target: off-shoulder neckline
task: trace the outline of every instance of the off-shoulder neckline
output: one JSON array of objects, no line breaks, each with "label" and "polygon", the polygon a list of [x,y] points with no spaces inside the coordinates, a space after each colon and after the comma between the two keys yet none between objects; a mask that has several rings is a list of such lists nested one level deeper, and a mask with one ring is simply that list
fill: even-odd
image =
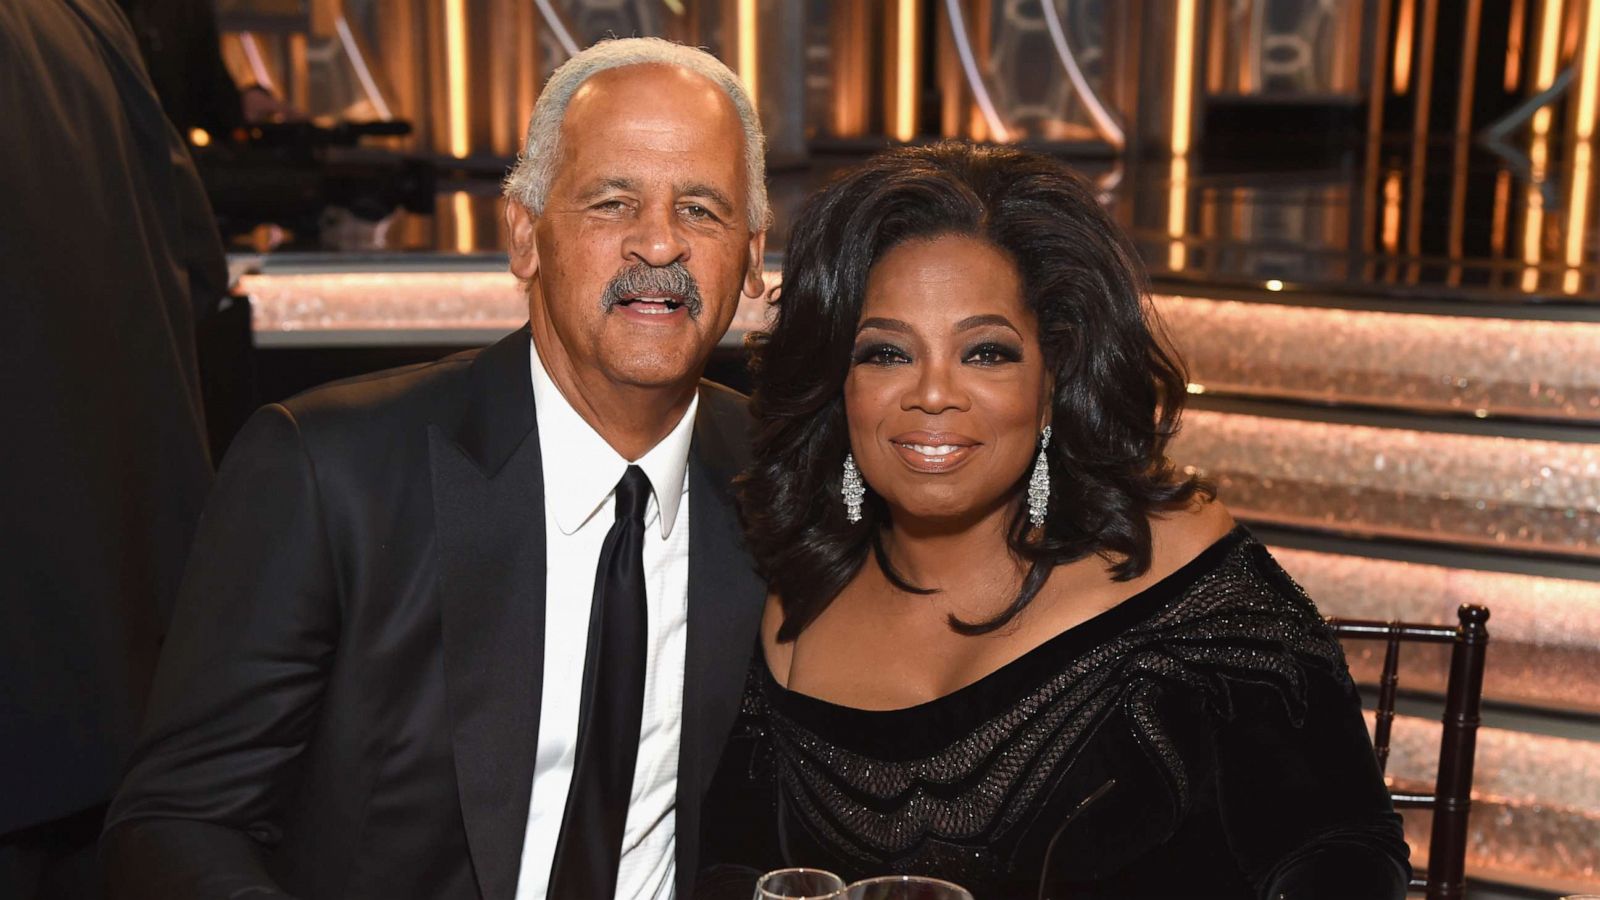
[{"label": "off-shoulder neckline", "polygon": [[991,690],[997,683],[1008,680],[1011,674],[1062,653],[1071,652],[1074,646],[1091,647],[1162,609],[1220,563],[1229,553],[1252,537],[1244,524],[1237,525],[1181,566],[1115,605],[1069,627],[973,681],[942,695],[910,706],[887,709],[868,709],[840,704],[789,689],[778,681],[766,662],[764,653],[757,654],[759,668],[771,694],[780,700],[785,711],[847,718],[881,724],[892,719],[914,717],[956,704],[961,700]]}]

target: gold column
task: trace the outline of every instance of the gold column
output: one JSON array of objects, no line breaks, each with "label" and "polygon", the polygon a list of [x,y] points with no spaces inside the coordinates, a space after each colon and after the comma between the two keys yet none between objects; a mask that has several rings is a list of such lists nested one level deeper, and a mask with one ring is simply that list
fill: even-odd
[{"label": "gold column", "polygon": [[1375,170],[1377,154],[1376,142],[1382,130],[1384,100],[1388,97],[1386,61],[1389,57],[1387,42],[1393,0],[1377,0],[1374,46],[1372,55],[1368,95],[1369,101],[1367,137],[1370,153],[1367,165],[1369,170]]},{"label": "gold column", "polygon": [[1383,191],[1382,231],[1381,238],[1383,248],[1390,256],[1398,254],[1401,222],[1401,209],[1402,193],[1401,175],[1398,170],[1390,170],[1385,177]]},{"label": "gold column", "polygon": [[[1521,286],[1524,292],[1537,291],[1540,281],[1540,267],[1543,253],[1544,213],[1543,195],[1538,188],[1545,178],[1549,152],[1549,136],[1553,112],[1548,106],[1537,111],[1532,119],[1530,157],[1532,173],[1526,192],[1525,218],[1523,232],[1523,255],[1524,267]],[[1540,0],[1539,35],[1535,50],[1533,93],[1542,92],[1553,85],[1561,56],[1561,22],[1564,11],[1564,0]]]},{"label": "gold column", "polygon": [[1194,101],[1196,90],[1198,35],[1198,0],[1175,0],[1171,91],[1170,148],[1167,233],[1168,237],[1168,268],[1177,271],[1187,267],[1187,238],[1189,210],[1189,155],[1194,139]]},{"label": "gold column", "polygon": [[1458,286],[1462,275],[1461,261],[1464,255],[1464,227],[1468,163],[1469,142],[1459,138],[1454,142],[1451,175],[1450,221],[1447,242],[1449,262],[1447,273],[1447,285]]},{"label": "gold column", "polygon": [[1574,137],[1580,142],[1591,142],[1595,137],[1600,104],[1600,0],[1587,0],[1584,12],[1584,31],[1577,92],[1574,108]]},{"label": "gold column", "polygon": [[[1385,183],[1383,202],[1379,202],[1378,182],[1384,106],[1388,95],[1389,30],[1394,0],[1377,0],[1369,74],[1367,127],[1361,221],[1361,248],[1368,253],[1376,251],[1380,216],[1383,221],[1384,249],[1389,250],[1388,191]],[[1368,262],[1364,277],[1371,279],[1376,276],[1375,264]]]},{"label": "gold column", "polygon": [[1393,90],[1396,95],[1402,96],[1410,92],[1413,56],[1415,45],[1415,34],[1416,0],[1399,0],[1400,5],[1398,10],[1393,51]]},{"label": "gold column", "polygon": [[1491,248],[1496,261],[1505,253],[1506,234],[1509,212],[1511,177],[1509,170],[1501,169],[1496,176],[1491,233]]},{"label": "gold column", "polygon": [[[1438,0],[1423,0],[1424,8],[1421,37],[1419,45],[1420,57],[1417,64],[1416,80],[1417,88],[1413,118],[1413,140],[1420,145],[1426,142],[1429,128],[1434,70],[1435,43],[1437,36]],[[1413,188],[1420,197],[1420,185]]]},{"label": "gold column", "polygon": [[1529,0],[1512,0],[1509,22],[1507,54],[1504,72],[1504,88],[1507,93],[1515,93],[1520,88],[1527,4]]},{"label": "gold column", "polygon": [[940,99],[940,112],[939,133],[945,138],[958,138],[966,135],[965,124],[969,104],[966,100],[964,81],[951,31],[951,23],[942,3],[937,6],[935,37],[935,61]]},{"label": "gold column", "polygon": [[735,69],[756,107],[760,108],[760,83],[758,43],[758,0],[734,0],[733,19]]},{"label": "gold column", "polygon": [[937,75],[941,98],[941,119],[938,131],[945,137],[970,139],[976,141],[1006,142],[1011,139],[997,119],[992,125],[972,87],[958,47],[955,32],[958,27],[964,27],[973,65],[980,77],[989,68],[992,33],[993,0],[956,0],[954,5],[961,19],[960,25],[951,19],[949,3],[936,3],[937,15]]},{"label": "gold column", "polygon": [[[991,44],[993,37],[992,17],[994,0],[968,0],[965,5],[976,69],[980,75],[988,72],[991,62]],[[990,127],[990,123],[974,96],[967,108],[967,132],[971,139],[977,141],[1009,141],[1009,136]]]},{"label": "gold column", "polygon": [[1197,36],[1197,0],[1176,0],[1172,93],[1171,149],[1174,155],[1188,154],[1193,138],[1193,106],[1195,90],[1194,80],[1196,64]]},{"label": "gold column", "polygon": [[1548,136],[1536,133],[1533,137],[1530,155],[1532,176],[1526,189],[1523,237],[1523,257],[1524,267],[1521,287],[1524,292],[1532,293],[1538,288],[1540,280],[1540,267],[1543,249],[1544,203],[1540,185],[1545,176],[1548,157]]},{"label": "gold column", "polygon": [[540,70],[534,6],[524,0],[487,0],[488,19],[495,25],[487,30],[487,54],[489,149],[494,154],[508,156],[518,152],[539,90],[537,74]]},{"label": "gold column", "polygon": [[1338,39],[1334,52],[1335,66],[1332,76],[1332,87],[1337,92],[1358,95],[1360,91],[1360,68],[1362,45],[1362,26],[1368,4],[1360,3],[1346,3],[1342,25],[1335,32]]},{"label": "gold column", "polygon": [[864,136],[868,131],[871,106],[870,97],[871,78],[869,72],[871,49],[869,42],[872,20],[872,4],[864,3],[830,3],[829,17],[831,82],[833,86],[833,103],[830,126],[834,137],[855,138]]},{"label": "gold column", "polygon": [[1187,267],[1187,250],[1185,242],[1188,222],[1188,183],[1189,164],[1186,156],[1175,154],[1170,158],[1167,233],[1169,238],[1168,247],[1168,269],[1175,272]]},{"label": "gold column", "polygon": [[428,106],[427,88],[429,68],[424,38],[427,26],[425,4],[411,0],[386,6],[377,21],[379,50],[375,61],[381,66],[391,90],[395,116],[412,122],[413,134],[404,143],[414,150],[433,147],[431,123],[426,113]]},{"label": "gold column", "polygon": [[1572,157],[1567,205],[1566,241],[1564,260],[1567,268],[1563,281],[1563,291],[1568,294],[1577,294],[1581,285],[1581,268],[1588,230],[1593,186],[1593,153],[1600,102],[1600,0],[1587,0],[1584,9],[1583,36],[1580,46],[1578,85],[1572,108]]},{"label": "gold column", "polygon": [[[1210,19],[1207,30],[1207,45],[1206,89],[1209,94],[1221,94],[1228,90],[1225,68],[1229,52],[1228,12],[1230,4],[1222,3],[1213,3],[1209,5]],[[1241,88],[1240,93],[1246,92]]]},{"label": "gold column", "polygon": [[922,0],[885,0],[884,58],[885,132],[898,141],[911,141],[920,131],[918,103],[920,94],[919,87],[922,56],[921,36]]},{"label": "gold column", "polygon": [[[1537,93],[1549,89],[1554,83],[1561,55],[1561,44],[1560,28],[1564,10],[1564,0],[1541,0],[1540,31],[1536,49],[1535,78],[1532,92]],[[1532,123],[1535,136],[1549,135],[1552,113],[1548,106],[1536,111]]]},{"label": "gold column", "polygon": [[517,153],[539,89],[540,57],[537,39],[541,29],[534,6],[521,0],[397,0],[383,5],[384,66],[394,87],[399,114],[415,122],[418,147],[460,159],[488,155],[509,156]]},{"label": "gold column", "polygon": [[1470,138],[1472,130],[1471,115],[1474,94],[1482,11],[1482,0],[1467,0],[1467,20],[1464,27],[1461,73],[1461,81],[1455,128],[1456,141],[1464,141]]}]

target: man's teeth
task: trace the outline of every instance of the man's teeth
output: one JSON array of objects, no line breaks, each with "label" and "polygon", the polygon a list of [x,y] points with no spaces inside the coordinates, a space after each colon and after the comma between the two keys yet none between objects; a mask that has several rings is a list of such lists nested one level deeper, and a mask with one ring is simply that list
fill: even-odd
[{"label": "man's teeth", "polygon": [[637,312],[649,315],[659,315],[670,314],[683,304],[675,300],[666,298],[637,297],[623,301],[622,305],[631,307]]}]

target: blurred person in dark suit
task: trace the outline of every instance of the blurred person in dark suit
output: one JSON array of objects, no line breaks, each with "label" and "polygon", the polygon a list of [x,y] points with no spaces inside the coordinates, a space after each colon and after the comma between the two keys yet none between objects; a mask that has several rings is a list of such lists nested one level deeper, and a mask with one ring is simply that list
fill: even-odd
[{"label": "blurred person in dark suit", "polygon": [[200,183],[150,84],[126,19],[110,0],[9,0],[0,6],[0,163],[0,291],[5,319],[0,331],[0,372],[7,428],[0,446],[0,868],[0,895],[7,897],[93,896],[92,847],[103,810],[137,730],[165,622],[211,476],[195,357],[195,319],[226,290],[224,258]]}]

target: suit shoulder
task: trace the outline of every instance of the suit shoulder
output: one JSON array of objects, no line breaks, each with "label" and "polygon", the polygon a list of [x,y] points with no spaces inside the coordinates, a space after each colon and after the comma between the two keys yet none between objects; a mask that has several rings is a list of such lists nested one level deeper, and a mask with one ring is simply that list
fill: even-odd
[{"label": "suit shoulder", "polygon": [[338,428],[342,424],[393,422],[404,420],[438,421],[458,408],[466,373],[481,350],[474,349],[429,362],[399,367],[342,379],[309,389],[282,402],[282,406],[306,429]]},{"label": "suit shoulder", "polygon": [[748,397],[739,391],[713,381],[702,379],[699,384],[699,395],[702,406],[715,411],[718,415],[735,415],[741,417],[748,416]]},{"label": "suit shoulder", "polygon": [[703,379],[699,386],[693,453],[712,468],[714,476],[722,483],[729,483],[749,462],[751,421],[747,398],[736,390]]}]

